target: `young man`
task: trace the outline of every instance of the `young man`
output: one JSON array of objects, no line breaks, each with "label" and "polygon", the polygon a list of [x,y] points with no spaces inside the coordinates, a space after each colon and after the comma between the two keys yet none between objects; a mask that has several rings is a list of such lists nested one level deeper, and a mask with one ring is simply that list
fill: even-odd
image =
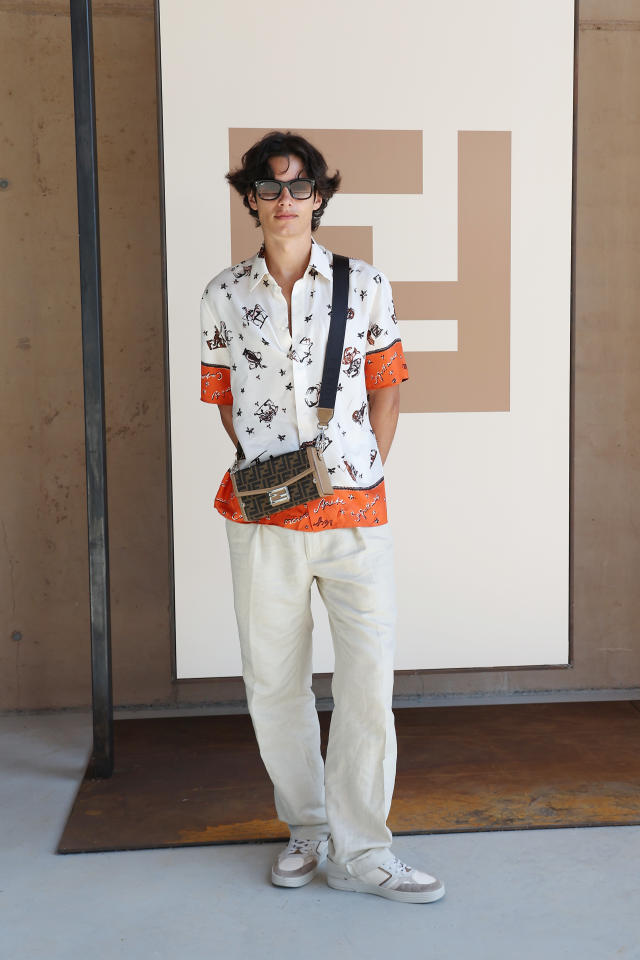
[{"label": "young man", "polygon": [[[396,611],[392,537],[387,519],[383,469],[398,421],[400,383],[408,378],[389,280],[365,260],[350,258],[347,323],[335,409],[324,440],[324,456],[335,493],[251,523],[243,520],[227,471],[216,496],[215,507],[225,517],[247,701],[263,762],[273,783],[277,816],[289,825],[290,841],[273,862],[272,883],[290,888],[308,883],[326,857],[329,886],[413,902],[434,901],[445,893],[439,879],[406,865],[391,852],[392,835],[386,824],[395,780],[396,742],[392,701]],[[322,155],[303,137],[274,131],[244,154],[241,168],[226,175],[263,231],[263,243],[255,256],[220,272],[208,283],[202,298],[202,401],[217,404],[225,430],[247,461],[264,459],[316,441],[318,400],[332,303],[332,254],[312,237],[328,201],[340,184],[340,174],[330,178]],[[312,681],[310,589],[314,579],[328,611],[335,653],[332,693],[334,701],[325,766],[320,751],[320,732]]]}]

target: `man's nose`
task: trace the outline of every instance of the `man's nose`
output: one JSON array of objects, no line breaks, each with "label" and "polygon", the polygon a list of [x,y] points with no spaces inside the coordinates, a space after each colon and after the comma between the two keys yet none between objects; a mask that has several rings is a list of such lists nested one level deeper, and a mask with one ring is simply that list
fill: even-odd
[{"label": "man's nose", "polygon": [[[286,199],[290,200],[294,199],[291,194],[287,185],[283,185],[279,199],[281,201]],[[286,192],[286,198],[285,195],[285,190]]]}]

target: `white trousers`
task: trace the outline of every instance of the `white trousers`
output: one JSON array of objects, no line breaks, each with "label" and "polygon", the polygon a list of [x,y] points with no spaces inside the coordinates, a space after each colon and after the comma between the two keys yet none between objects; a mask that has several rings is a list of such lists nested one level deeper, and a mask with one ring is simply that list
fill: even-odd
[{"label": "white trousers", "polygon": [[[288,825],[292,837],[329,837],[329,856],[357,876],[382,863],[388,856],[393,836],[386,825],[395,781],[397,748],[392,699],[394,674],[396,603],[391,525],[306,532],[279,527],[226,520],[236,613],[248,707],[263,762],[272,781],[277,816]],[[332,689],[334,704],[324,765],[320,749],[320,730],[312,682],[312,618],[309,599],[314,578],[328,613],[335,655]]]}]

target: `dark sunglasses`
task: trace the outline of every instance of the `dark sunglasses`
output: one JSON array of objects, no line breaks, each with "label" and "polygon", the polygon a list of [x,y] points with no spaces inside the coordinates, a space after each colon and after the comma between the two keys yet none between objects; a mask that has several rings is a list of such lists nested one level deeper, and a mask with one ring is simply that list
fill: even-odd
[{"label": "dark sunglasses", "polygon": [[278,198],[285,186],[288,188],[290,195],[293,199],[307,199],[311,197],[315,184],[315,180],[308,178],[299,178],[288,181],[282,181],[274,179],[259,180],[254,182],[258,198],[265,200],[274,200]]}]

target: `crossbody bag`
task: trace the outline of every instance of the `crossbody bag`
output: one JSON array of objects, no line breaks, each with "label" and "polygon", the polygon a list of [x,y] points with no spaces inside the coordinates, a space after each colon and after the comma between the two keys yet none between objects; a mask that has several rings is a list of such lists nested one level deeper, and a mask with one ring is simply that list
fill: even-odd
[{"label": "crossbody bag", "polygon": [[333,493],[333,489],[323,456],[324,434],[333,415],[344,343],[347,315],[349,268],[349,258],[338,254],[333,254],[333,288],[331,318],[327,342],[318,407],[318,434],[315,443],[306,444],[293,451],[267,458],[244,467],[239,465],[244,456],[240,443],[236,452],[236,459],[230,470],[232,485],[244,520],[254,522],[278,512]]}]

